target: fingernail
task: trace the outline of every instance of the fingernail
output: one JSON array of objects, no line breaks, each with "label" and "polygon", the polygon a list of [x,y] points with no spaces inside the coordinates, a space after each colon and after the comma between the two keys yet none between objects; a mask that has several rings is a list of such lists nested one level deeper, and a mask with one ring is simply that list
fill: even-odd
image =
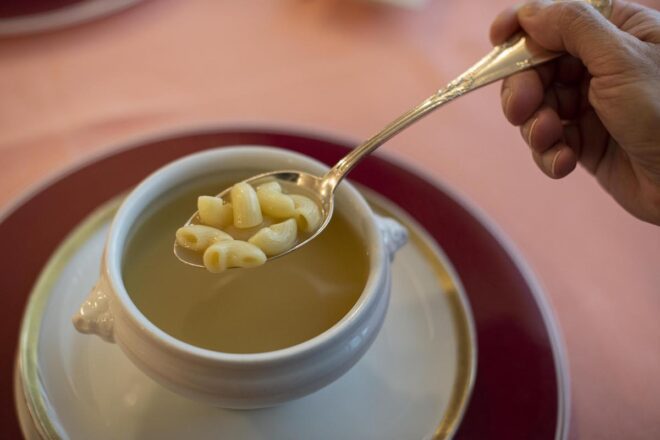
[{"label": "fingernail", "polygon": [[535,14],[536,10],[536,6],[529,3],[526,4],[522,5],[518,10],[518,16],[521,17],[527,17],[532,16]]},{"label": "fingernail", "polygon": [[556,165],[556,164],[562,152],[562,149],[559,149],[555,154],[552,161],[551,166],[551,173],[553,177],[557,177],[556,170],[555,171]]},{"label": "fingernail", "polygon": [[533,16],[537,14],[539,10],[546,6],[547,1],[539,0],[535,0],[537,1],[532,1],[524,4],[518,9],[518,13],[519,17],[529,17]]},{"label": "fingernail", "polygon": [[536,124],[537,124],[539,118],[537,116],[532,122],[529,128],[527,136],[527,142],[529,147],[532,148],[533,148],[532,143],[532,134]]},{"label": "fingernail", "polygon": [[501,94],[501,98],[503,105],[503,109],[505,114],[508,114],[508,109],[510,98],[511,100],[512,93],[511,89],[505,86],[502,90]]}]

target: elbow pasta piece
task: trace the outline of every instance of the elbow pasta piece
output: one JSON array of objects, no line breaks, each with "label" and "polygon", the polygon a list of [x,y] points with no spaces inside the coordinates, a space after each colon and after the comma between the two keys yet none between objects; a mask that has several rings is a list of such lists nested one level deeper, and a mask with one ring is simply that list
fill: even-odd
[{"label": "elbow pasta piece", "polygon": [[290,249],[295,245],[297,237],[297,224],[295,219],[291,218],[283,222],[272,225],[261,229],[247,241],[258,247],[268,256],[272,256],[280,254]]},{"label": "elbow pasta piece", "polygon": [[282,193],[282,189],[280,185],[277,181],[272,181],[259,185],[256,189],[258,193],[261,190],[274,191]]},{"label": "elbow pasta piece", "polygon": [[203,258],[204,264],[208,271],[218,273],[230,268],[237,267],[241,267],[245,268],[258,266],[264,264],[267,258],[263,251],[256,246],[247,242],[238,240],[220,241],[208,247],[204,253]]},{"label": "elbow pasta piece", "polygon": [[[230,190],[230,203],[218,197],[198,196],[198,215],[200,224],[190,224],[178,229],[176,233],[176,242],[182,247],[202,253],[203,262],[208,271],[218,273],[230,268],[240,267],[244,268],[258,266],[264,264],[268,257],[276,256],[290,250],[296,245],[298,238],[298,231],[309,234],[316,232],[323,220],[320,206],[312,199],[303,195],[285,193],[278,182],[270,181],[254,188],[246,182],[236,183]],[[280,222],[263,227],[251,236],[248,241],[236,240],[222,229],[232,226],[241,229],[247,229],[261,226],[266,215],[266,225],[276,219]],[[242,232],[234,230],[235,234],[252,234],[250,230]]]},{"label": "elbow pasta piece", "polygon": [[297,215],[296,219],[298,223],[299,229],[306,233],[312,233],[320,226],[322,218],[319,207],[311,198],[299,195],[293,194],[289,196],[293,199]]},{"label": "elbow pasta piece", "polygon": [[203,251],[216,242],[234,240],[230,235],[218,229],[208,226],[195,224],[191,224],[178,229],[176,233],[176,240],[179,245],[185,248],[195,251]]},{"label": "elbow pasta piece", "polygon": [[252,186],[244,182],[241,182],[234,185],[230,192],[231,200],[233,207],[233,222],[235,227],[240,228],[250,228],[261,224],[263,220],[261,209],[257,195]]},{"label": "elbow pasta piece", "polygon": [[267,184],[262,185],[257,188],[257,195],[263,214],[276,218],[290,218],[295,216],[296,212],[293,199],[289,195],[282,193],[278,183],[276,182],[272,182]]},{"label": "elbow pasta piece", "polygon": [[227,203],[222,199],[218,197],[208,196],[200,196],[197,203],[200,222],[205,225],[221,228],[225,227],[233,222],[233,212],[231,203]]}]

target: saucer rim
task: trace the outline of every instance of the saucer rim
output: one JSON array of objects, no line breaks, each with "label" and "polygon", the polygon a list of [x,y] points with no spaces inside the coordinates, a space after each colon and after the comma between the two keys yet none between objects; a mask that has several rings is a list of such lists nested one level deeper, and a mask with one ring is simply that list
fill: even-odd
[{"label": "saucer rim", "polygon": [[127,194],[123,193],[102,204],[90,214],[82,219],[72,231],[66,235],[44,265],[28,297],[19,333],[19,341],[17,353],[17,366],[15,374],[20,376],[22,385],[23,397],[30,417],[41,438],[52,439],[63,438],[62,432],[53,421],[49,414],[49,406],[46,401],[39,378],[38,365],[38,349],[41,324],[52,289],[59,275],[68,263],[78,248],[100,227],[111,218]]},{"label": "saucer rim", "polygon": [[[361,192],[372,208],[375,213],[384,214],[393,217],[408,229],[410,242],[415,244],[433,268],[435,275],[443,285],[443,292],[450,297],[449,306],[453,311],[452,316],[454,320],[453,326],[457,336],[457,365],[459,365],[453,385],[452,396],[459,394],[458,398],[454,397],[447,405],[444,414],[433,435],[433,440],[452,438],[457,431],[469,405],[476,380],[477,369],[478,347],[476,337],[476,324],[471,306],[461,279],[446,253],[422,225],[417,222],[412,216],[394,202],[376,191],[353,181],[354,186]],[[468,344],[460,344],[464,340],[468,340]],[[460,367],[465,364],[464,368]]]},{"label": "saucer rim", "polygon": [[459,190],[446,183],[406,157],[402,157],[383,151],[381,155],[385,160],[396,163],[399,167],[416,174],[422,179],[429,183],[439,191],[444,193],[461,205],[488,231],[509,256],[528,286],[538,307],[544,326],[548,333],[556,373],[557,405],[557,420],[554,440],[567,440],[569,432],[571,409],[571,386],[569,362],[563,335],[550,300],[545,293],[541,282],[517,245],[491,217],[479,206]]}]

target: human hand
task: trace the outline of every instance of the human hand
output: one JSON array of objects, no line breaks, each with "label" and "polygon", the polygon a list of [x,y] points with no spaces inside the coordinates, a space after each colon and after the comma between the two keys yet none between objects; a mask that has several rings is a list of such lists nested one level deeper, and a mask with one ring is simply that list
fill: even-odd
[{"label": "human hand", "polygon": [[502,103],[505,116],[513,124],[521,127],[522,136],[530,147],[535,162],[544,173],[553,178],[560,178],[569,174],[579,162],[587,169],[621,206],[640,219],[660,225],[660,13],[633,3],[615,1],[612,15],[609,22],[592,7],[582,1],[553,2],[536,0],[505,11],[496,18],[491,28],[491,41],[498,45],[521,28],[536,42],[546,49],[569,53],[557,60],[504,79],[502,87]]}]

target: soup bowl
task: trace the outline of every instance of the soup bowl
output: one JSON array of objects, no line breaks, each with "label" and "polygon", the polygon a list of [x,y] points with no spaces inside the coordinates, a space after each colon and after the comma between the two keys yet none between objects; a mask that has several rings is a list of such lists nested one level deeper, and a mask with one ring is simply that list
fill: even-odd
[{"label": "soup bowl", "polygon": [[175,161],[150,175],[127,196],[113,220],[106,243],[99,279],[73,319],[74,326],[82,333],[99,335],[105,341],[117,343],[126,356],[142,371],[164,386],[180,394],[224,408],[248,409],[270,406],[306,395],[332,382],[351,368],[369,348],[382,326],[390,296],[390,263],[395,253],[407,240],[407,230],[393,220],[375,215],[359,192],[348,182],[343,182],[336,190],[336,212],[342,212],[360,237],[368,255],[368,272],[365,285],[357,301],[346,315],[326,331],[301,343],[273,351],[247,354],[226,353],[202,348],[175,338],[152,323],[132,301],[122,278],[122,262],[130,234],[149,206],[184,184],[219,173],[246,170],[254,173],[280,169],[297,169],[321,175],[328,169],[326,165],[296,153],[273,148],[253,146],[235,146],[216,149],[194,154]]}]

